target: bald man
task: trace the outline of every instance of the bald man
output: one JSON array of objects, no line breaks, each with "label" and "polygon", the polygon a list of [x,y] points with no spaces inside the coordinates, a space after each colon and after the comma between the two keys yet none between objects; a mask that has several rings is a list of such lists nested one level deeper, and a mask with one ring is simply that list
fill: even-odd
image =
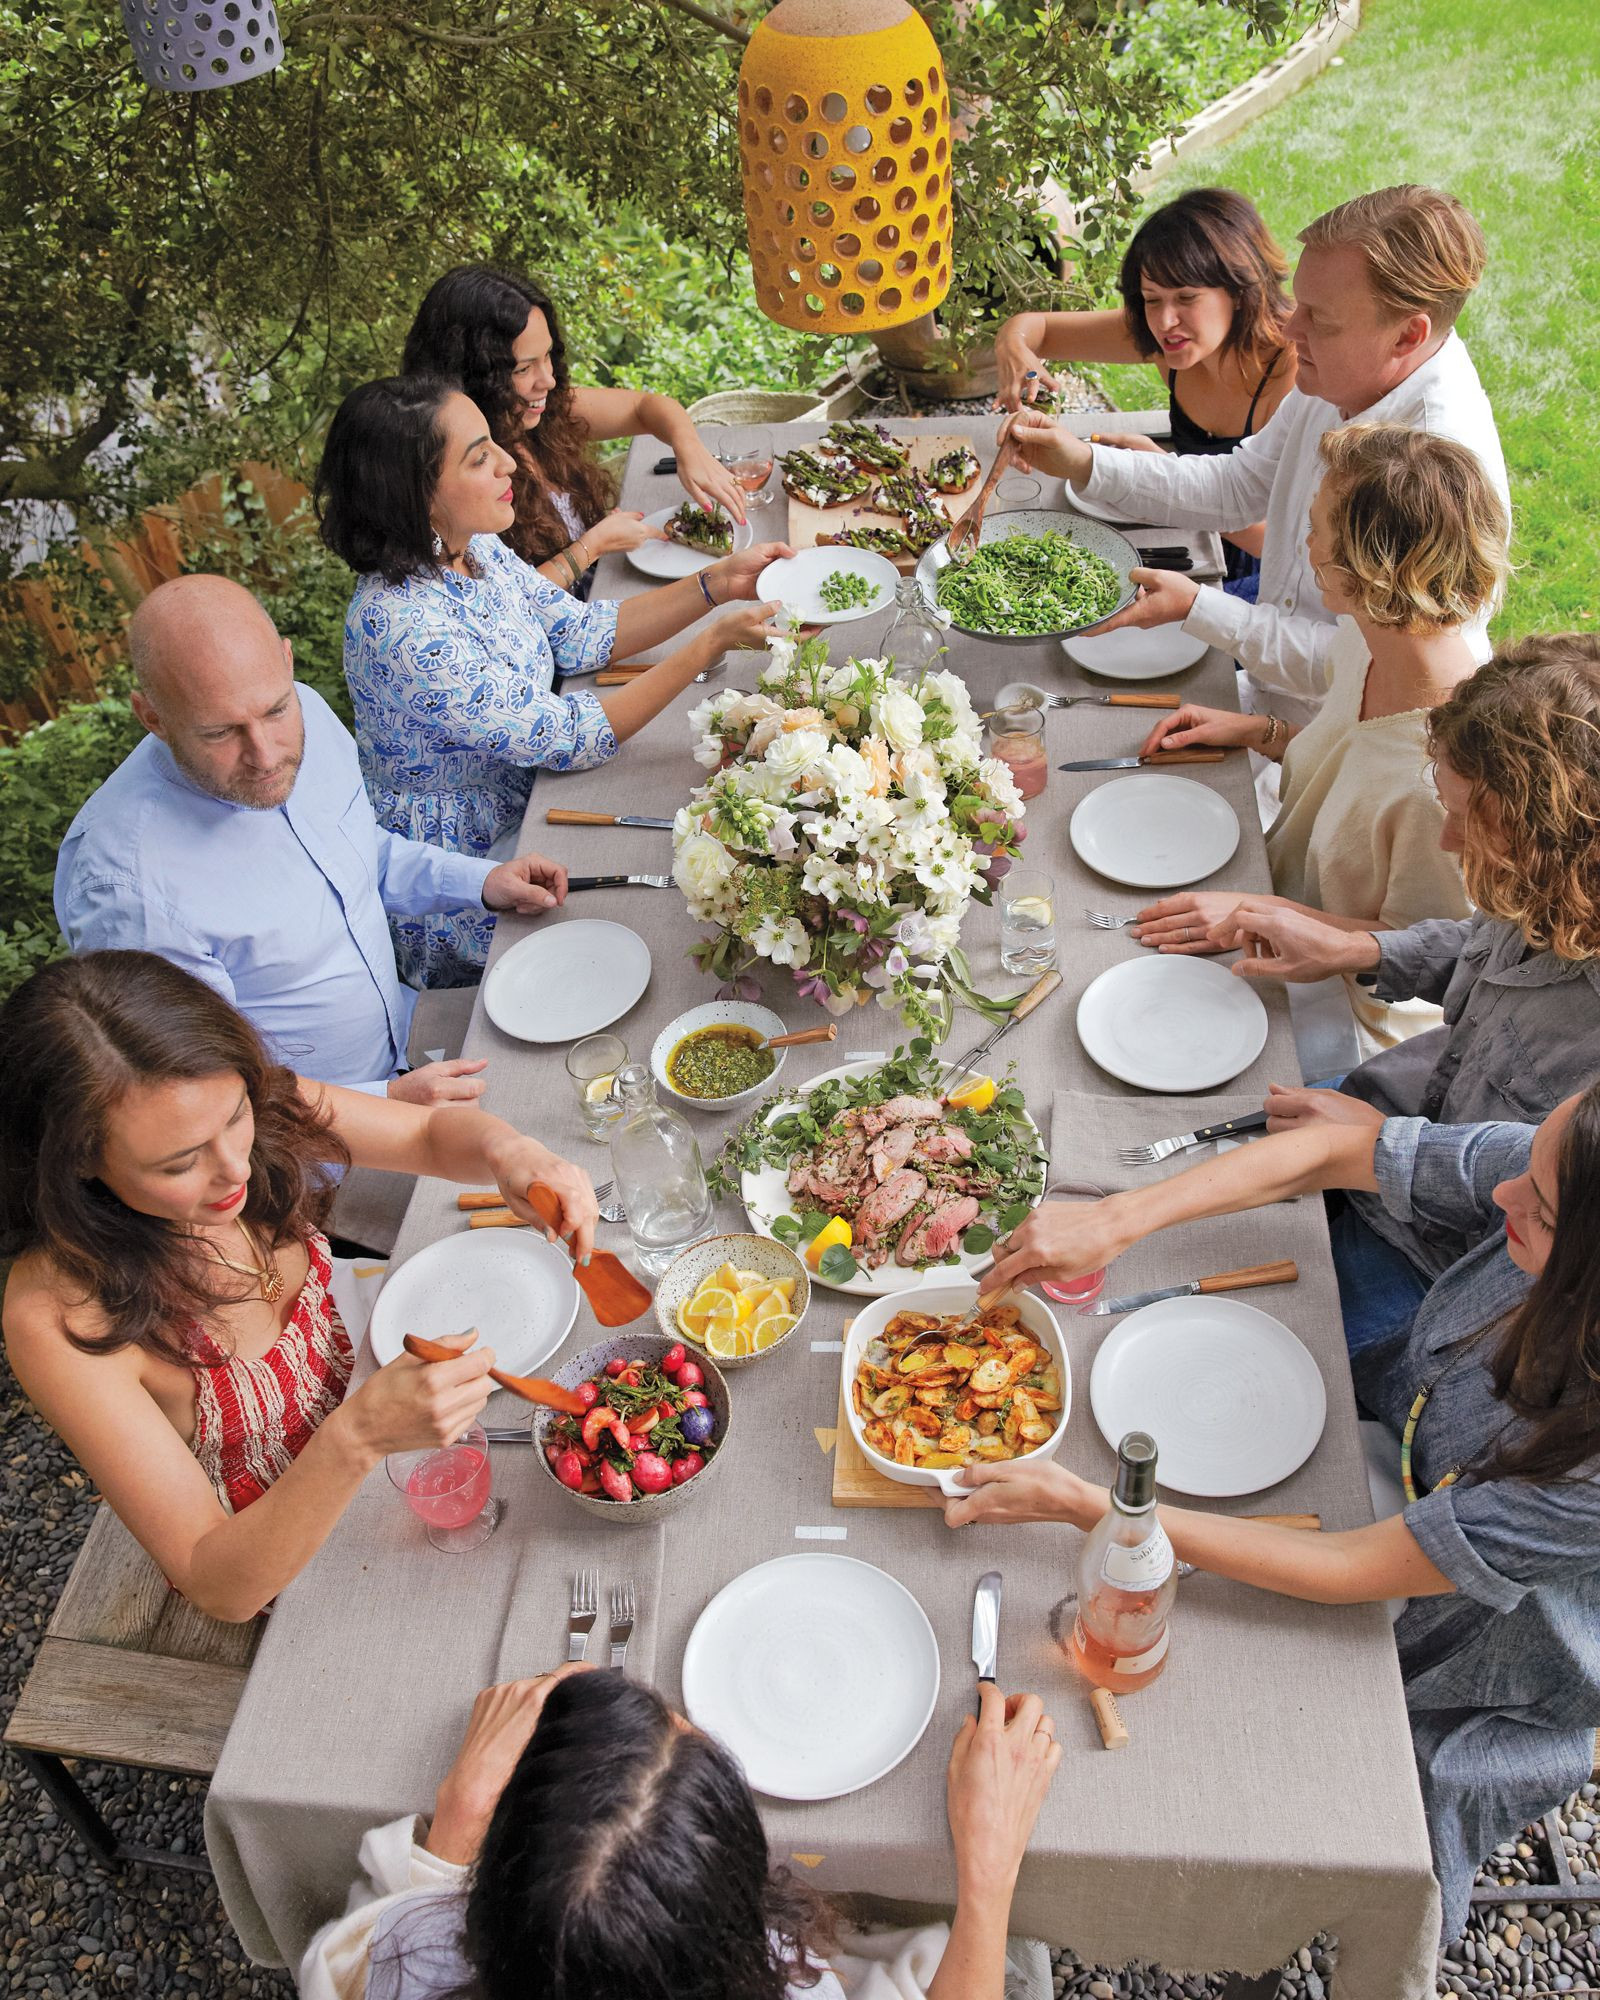
[{"label": "bald man", "polygon": [[401,1076],[417,995],[399,980],[389,925],[464,906],[535,913],[565,901],[565,868],[531,853],[499,865],[391,834],[378,827],[362,783],[354,741],[322,698],[294,680],[292,651],[251,593],[225,578],[193,574],[164,584],[143,601],[130,624],[135,713],[150,734],[82,807],[63,842],[55,878],[56,915],[72,949],[136,948],[154,951],[206,980],[255,1022],[280,1060],[310,1076],[427,1103],[479,1095],[481,1063],[431,1063]]}]

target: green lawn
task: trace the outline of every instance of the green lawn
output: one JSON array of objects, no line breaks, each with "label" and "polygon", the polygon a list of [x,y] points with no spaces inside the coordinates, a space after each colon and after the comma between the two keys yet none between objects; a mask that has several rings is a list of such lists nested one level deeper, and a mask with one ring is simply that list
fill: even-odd
[{"label": "green lawn", "polygon": [[[1369,187],[1414,179],[1448,187],[1470,206],[1483,224],[1491,250],[1486,278],[1459,325],[1494,405],[1512,482],[1517,570],[1496,635],[1600,627],[1600,4],[1595,0],[1367,0],[1362,27],[1342,52],[1346,60],[1224,145],[1188,157],[1158,186],[1156,202],[1198,183],[1231,184],[1255,200],[1286,247],[1311,215]],[[1101,370],[1109,391],[1128,407],[1155,402],[1150,370]]]}]

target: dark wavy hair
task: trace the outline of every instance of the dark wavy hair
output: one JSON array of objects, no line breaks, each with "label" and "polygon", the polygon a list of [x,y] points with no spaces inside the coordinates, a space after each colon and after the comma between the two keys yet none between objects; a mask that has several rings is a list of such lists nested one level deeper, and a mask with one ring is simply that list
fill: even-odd
[{"label": "dark wavy hair", "polygon": [[114,1352],[133,1344],[187,1365],[193,1362],[181,1329],[238,1298],[238,1281],[219,1266],[215,1285],[180,1224],[130,1209],[97,1178],[107,1127],[123,1097],[143,1085],[237,1073],[249,1095],[255,1126],[244,1215],[272,1247],[303,1238],[323,1224],[334,1188],[326,1166],[349,1163],[345,1146],[301,1100],[295,1073],[271,1061],[253,1025],[202,981],[152,953],[106,950],[56,961],[35,972],[0,1008],[0,1070],[11,1082],[0,1098],[0,1251],[44,1253],[84,1299],[102,1309],[109,1329],[101,1338],[71,1337],[86,1352]]},{"label": "dark wavy hair", "polygon": [[[526,563],[544,562],[572,542],[572,533],[551,499],[554,492],[567,493],[586,527],[616,505],[616,484],[589,452],[587,429],[575,412],[560,321],[554,302],[542,286],[518,273],[486,264],[461,265],[444,274],[426,293],[406,342],[402,364],[407,373],[424,372],[455,381],[485,414],[495,441],[517,461],[513,479],[515,519],[502,538]],[[512,382],[513,348],[534,309],[543,313],[549,329],[555,383],[538,426],[530,432]]]},{"label": "dark wavy hair", "polygon": [[1563,1478],[1600,1454],[1600,1083],[1593,1084],[1577,1101],[1558,1145],[1555,1197],[1556,1215],[1549,1258],[1501,1336],[1491,1364],[1495,1393],[1526,1425],[1503,1436],[1486,1458],[1477,1477],[1517,1477],[1540,1483]]},{"label": "dark wavy hair", "polygon": [[657,1693],[612,1671],[573,1675],[552,1689],[538,1725],[497,1805],[472,1876],[461,1933],[459,1904],[420,1904],[374,1941],[366,2000],[387,2000],[400,1991],[400,1968],[449,1965],[459,1942],[471,1975],[461,2000],[466,2000],[653,2000],[782,2000],[788,1987],[815,1985],[831,1935],[825,1905],[783,1867],[773,1868],[756,1802],[734,1759],[720,1744],[680,1723]]},{"label": "dark wavy hair", "polygon": [[330,424],[315,482],[314,499],[322,542],[360,575],[379,572],[390,585],[438,569],[429,510],[443,460],[444,438],[438,415],[447,398],[458,391],[456,384],[440,376],[414,375],[381,379],[356,388],[343,399]]},{"label": "dark wavy hair", "polygon": [[1140,286],[1146,281],[1166,287],[1220,288],[1234,300],[1233,320],[1223,350],[1263,369],[1289,346],[1284,330],[1292,308],[1284,287],[1289,264],[1258,211],[1247,198],[1227,188],[1205,187],[1190,191],[1155,210],[1132,237],[1118,277],[1128,332],[1139,352],[1149,358],[1161,350],[1149,327]]}]

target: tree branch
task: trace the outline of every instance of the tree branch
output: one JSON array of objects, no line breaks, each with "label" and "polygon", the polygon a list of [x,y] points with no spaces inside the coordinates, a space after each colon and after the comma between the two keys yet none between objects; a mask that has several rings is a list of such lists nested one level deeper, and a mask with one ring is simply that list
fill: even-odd
[{"label": "tree branch", "polygon": [[681,13],[742,46],[748,44],[751,32],[736,23],[727,20],[690,0],[656,0],[656,4]]}]

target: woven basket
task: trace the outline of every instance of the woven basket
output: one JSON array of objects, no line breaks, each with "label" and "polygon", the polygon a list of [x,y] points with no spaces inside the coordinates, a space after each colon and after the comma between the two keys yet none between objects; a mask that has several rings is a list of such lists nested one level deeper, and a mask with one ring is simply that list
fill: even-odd
[{"label": "woven basket", "polygon": [[768,424],[826,418],[828,404],[812,393],[766,391],[748,388],[711,393],[688,406],[688,413],[697,423]]}]

